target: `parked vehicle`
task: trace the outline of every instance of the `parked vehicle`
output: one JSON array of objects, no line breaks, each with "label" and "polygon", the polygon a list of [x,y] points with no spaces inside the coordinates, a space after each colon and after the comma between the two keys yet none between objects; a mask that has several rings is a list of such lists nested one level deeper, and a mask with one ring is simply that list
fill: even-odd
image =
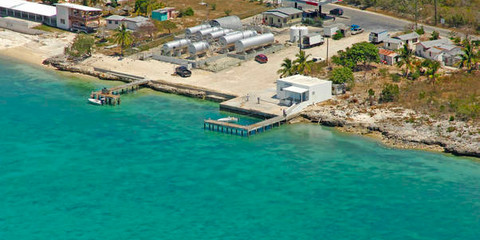
[{"label": "parked vehicle", "polygon": [[359,34],[364,32],[364,28],[363,30],[359,25],[354,25],[356,24],[352,25],[351,26],[351,34],[354,35]]},{"label": "parked vehicle", "polygon": [[344,13],[343,9],[339,8],[335,8],[335,9],[330,10],[330,14],[333,15],[335,15],[340,16],[344,14]]},{"label": "parked vehicle", "polygon": [[180,76],[184,78],[189,77],[193,74],[192,73],[188,68],[184,66],[180,66],[175,69],[175,73]]},{"label": "parked vehicle", "polygon": [[268,62],[268,58],[267,56],[263,54],[260,54],[255,57],[255,61],[257,61],[259,63],[266,63]]},{"label": "parked vehicle", "polygon": [[324,39],[322,35],[319,33],[311,33],[304,36],[303,35],[302,46],[304,48],[308,48],[318,46],[324,43]]},{"label": "parked vehicle", "polygon": [[325,59],[321,57],[313,57],[312,60],[314,62],[321,62],[325,61]]},{"label": "parked vehicle", "polygon": [[372,31],[369,36],[369,41],[376,44],[379,43],[383,42],[386,39],[390,37],[387,30],[374,30],[376,31]]}]

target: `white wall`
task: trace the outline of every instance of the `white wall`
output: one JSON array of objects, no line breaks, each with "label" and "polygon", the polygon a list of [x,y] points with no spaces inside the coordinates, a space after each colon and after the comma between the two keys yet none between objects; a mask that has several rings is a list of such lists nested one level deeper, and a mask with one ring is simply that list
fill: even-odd
[{"label": "white wall", "polygon": [[[332,98],[332,81],[327,81],[321,82],[312,86],[307,86],[300,84],[293,83],[282,81],[280,78],[277,82],[277,98],[282,100],[291,96],[285,91],[282,89],[287,87],[292,86],[303,88],[308,90],[305,97],[310,104],[321,102]],[[296,96],[298,97],[298,93]]]},{"label": "white wall", "polygon": [[[57,27],[62,29],[69,30],[71,26],[69,19],[69,9],[65,7],[56,5],[57,13],[57,15],[56,19]],[[62,23],[62,18],[64,21],[64,23]]]}]

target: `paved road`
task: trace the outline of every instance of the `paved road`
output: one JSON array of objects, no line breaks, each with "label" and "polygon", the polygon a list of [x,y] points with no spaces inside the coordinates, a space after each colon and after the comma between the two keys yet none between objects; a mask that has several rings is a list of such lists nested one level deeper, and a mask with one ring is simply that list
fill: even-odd
[{"label": "paved road", "polygon": [[[335,22],[344,23],[348,25],[355,24],[359,25],[367,31],[371,31],[377,29],[385,29],[391,32],[402,31],[408,26],[413,24],[413,22],[380,14],[376,13],[348,7],[331,4],[327,4],[322,7],[322,13],[328,13],[332,9],[340,7],[340,8],[344,9],[344,14],[345,18],[341,18],[337,17]],[[449,36],[450,30],[429,26],[423,25],[426,32],[430,32],[437,31],[443,36]],[[303,9],[315,9],[316,7],[305,5]],[[326,21],[325,26],[330,24],[334,21]]]}]

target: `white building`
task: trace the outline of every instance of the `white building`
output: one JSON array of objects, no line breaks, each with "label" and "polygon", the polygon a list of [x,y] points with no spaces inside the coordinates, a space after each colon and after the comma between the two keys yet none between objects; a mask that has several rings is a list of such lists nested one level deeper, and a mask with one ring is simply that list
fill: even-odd
[{"label": "white building", "polygon": [[332,98],[332,82],[330,81],[320,79],[307,76],[299,75],[291,76],[277,80],[277,97],[281,103],[286,105],[290,105],[294,103],[304,103],[309,105],[324,101]]},{"label": "white building", "polygon": [[0,0],[0,16],[7,16],[24,19],[31,21],[40,22],[51,26],[55,26],[56,22],[55,20],[57,12],[54,6],[21,0]]},{"label": "white building", "polygon": [[57,15],[56,23],[58,28],[73,31],[79,31],[89,33],[95,31],[99,27],[100,23],[100,19],[102,11],[101,9],[80,5],[68,3],[62,3],[56,5]]},{"label": "white building", "polygon": [[460,60],[460,56],[463,52],[461,47],[455,45],[448,39],[441,39],[423,42],[417,43],[415,51],[416,55],[425,58],[441,62],[443,64],[448,66],[452,66]]},{"label": "white building", "polygon": [[123,25],[128,29],[134,31],[136,30],[143,25],[152,24],[154,24],[149,21],[149,19],[145,17],[139,16],[133,18],[125,17],[117,15],[113,15],[106,18],[106,22],[107,22],[106,28],[111,30],[116,29]]},{"label": "white building", "polygon": [[395,38],[400,40],[405,44],[412,48],[414,45],[415,44],[419,42],[420,36],[420,35],[415,32],[411,32],[411,33],[406,34],[395,37]]},{"label": "white building", "polygon": [[386,49],[395,51],[396,50],[403,48],[404,44],[404,42],[398,39],[394,38],[388,38],[383,41],[383,47]]}]

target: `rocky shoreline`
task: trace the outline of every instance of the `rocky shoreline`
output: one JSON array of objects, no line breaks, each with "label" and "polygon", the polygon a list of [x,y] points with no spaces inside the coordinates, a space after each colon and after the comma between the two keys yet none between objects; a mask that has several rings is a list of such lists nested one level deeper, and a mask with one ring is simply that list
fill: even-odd
[{"label": "rocky shoreline", "polygon": [[440,120],[434,119],[427,115],[419,114],[412,110],[386,105],[376,105],[370,106],[369,102],[359,102],[355,96],[345,96],[341,97],[337,97],[326,103],[308,107],[301,116],[312,122],[328,126],[337,127],[346,132],[372,136],[379,139],[385,144],[396,148],[411,149],[419,149],[444,152],[462,156],[480,157],[480,126],[476,125],[472,122]]}]

